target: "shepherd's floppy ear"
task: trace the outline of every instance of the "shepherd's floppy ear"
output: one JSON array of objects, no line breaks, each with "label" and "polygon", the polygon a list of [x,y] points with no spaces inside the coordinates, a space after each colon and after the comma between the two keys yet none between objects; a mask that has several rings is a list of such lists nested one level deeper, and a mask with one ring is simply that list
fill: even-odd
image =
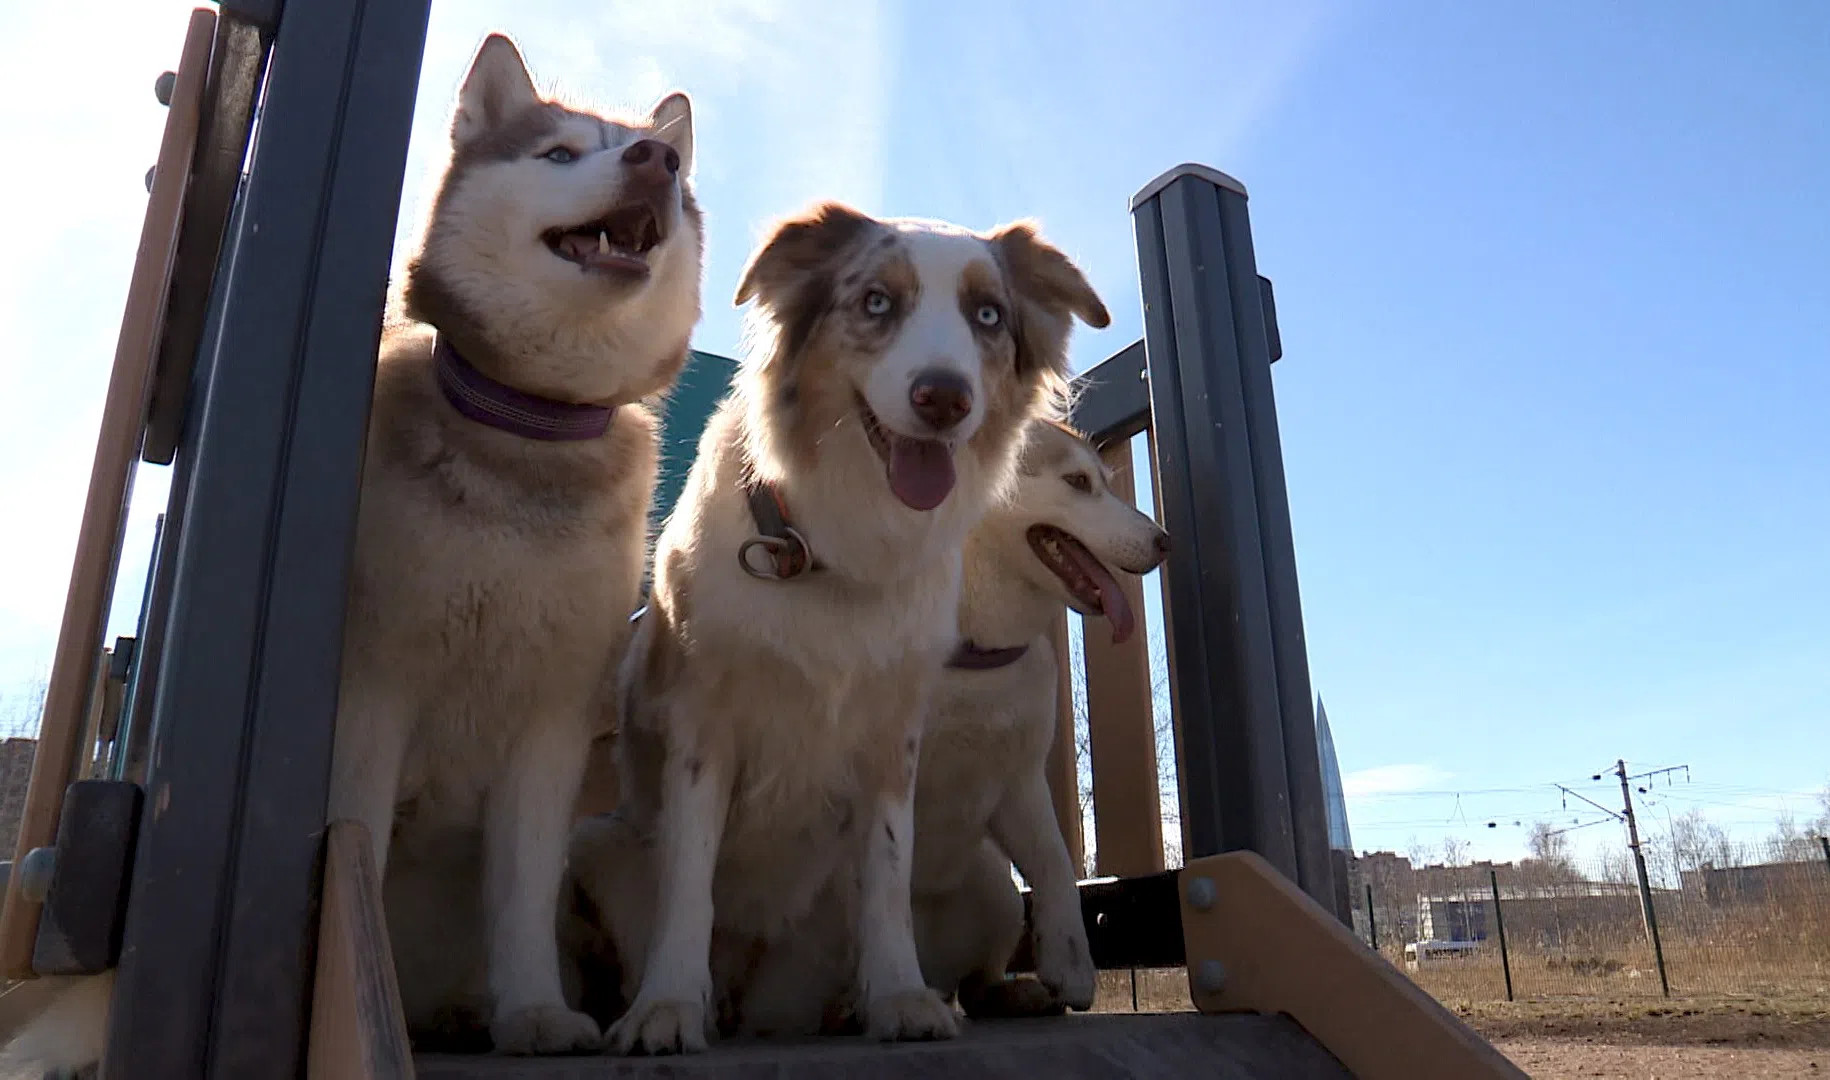
[{"label": "shepherd's floppy ear", "polygon": [[812,280],[821,268],[829,265],[872,226],[873,219],[840,203],[824,201],[799,216],[781,221],[753,254],[740,279],[733,303],[739,306],[759,297],[765,305],[775,306]]},{"label": "shepherd's floppy ear", "polygon": [[1059,315],[1071,313],[1092,328],[1103,329],[1111,323],[1109,313],[1082,271],[1061,251],[1041,238],[1033,221],[1018,221],[994,230],[989,239],[1013,287],[1026,300]]},{"label": "shepherd's floppy ear", "polygon": [[511,39],[501,33],[492,33],[482,42],[462,85],[452,125],[452,139],[455,145],[468,142],[493,129],[522,109],[539,103],[540,98],[521,54]]},{"label": "shepherd's floppy ear", "polygon": [[692,107],[689,95],[677,91],[664,96],[652,110],[647,122],[649,134],[673,147],[680,157],[679,174],[683,177],[690,176],[692,170],[694,142]]}]

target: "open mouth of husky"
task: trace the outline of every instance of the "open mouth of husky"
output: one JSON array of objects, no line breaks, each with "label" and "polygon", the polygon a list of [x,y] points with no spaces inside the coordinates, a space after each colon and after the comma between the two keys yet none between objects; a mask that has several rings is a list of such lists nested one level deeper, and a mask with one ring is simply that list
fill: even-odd
[{"label": "open mouth of husky", "polygon": [[1135,618],[1126,596],[1108,569],[1073,535],[1052,525],[1036,524],[1027,529],[1027,539],[1035,555],[1066,587],[1080,612],[1105,616],[1112,627],[1114,644],[1126,641],[1134,630]]},{"label": "open mouth of husky", "polygon": [[882,425],[861,394],[853,392],[867,438],[886,468],[889,486],[898,499],[913,510],[924,511],[932,510],[943,502],[954,486],[955,474],[951,448],[939,440],[914,438],[898,434]]},{"label": "open mouth of husky", "polygon": [[591,272],[644,276],[649,272],[647,255],[665,239],[665,230],[653,207],[643,202],[618,207],[597,219],[567,228],[551,228],[541,237],[555,255]]}]

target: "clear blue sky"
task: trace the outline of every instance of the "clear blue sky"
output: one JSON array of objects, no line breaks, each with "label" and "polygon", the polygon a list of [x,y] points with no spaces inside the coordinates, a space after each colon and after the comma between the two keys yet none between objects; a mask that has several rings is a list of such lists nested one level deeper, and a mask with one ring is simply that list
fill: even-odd
[{"label": "clear blue sky", "polygon": [[[1806,817],[1830,776],[1830,246],[1830,7],[1808,0],[1723,4],[987,3],[779,0],[580,4],[437,0],[402,225],[411,230],[456,82],[483,32],[499,26],[519,36],[538,76],[585,96],[644,104],[676,84],[698,100],[700,191],[711,235],[700,348],[732,352],[738,326],[728,298],[761,222],[819,196],[982,227],[1029,214],[1086,266],[1115,313],[1113,328],[1077,338],[1077,364],[1087,367],[1140,335],[1128,196],[1167,165],[1195,159],[1234,173],[1250,187],[1260,269],[1276,281],[1285,351],[1276,379],[1314,680],[1328,700],[1359,846],[1393,848],[1467,835],[1481,854],[1514,855],[1534,817],[1570,818],[1545,782],[1582,780],[1620,755],[1636,766],[1690,763],[1694,784],[1673,789],[1651,816],[1700,806],[1744,836],[1762,833],[1783,805]],[[47,111],[38,92],[8,95],[0,118],[12,146],[0,273],[0,488],[9,511],[0,577],[0,695],[13,694],[48,662],[122,296],[162,116],[149,84],[174,59],[187,4],[163,0],[100,22],[80,74],[45,43],[54,14],[42,4],[0,11],[0,56],[18,88],[41,80],[68,103]],[[147,470],[133,516],[114,630],[129,630],[164,475]],[[1612,843],[1608,826],[1574,835]]]}]

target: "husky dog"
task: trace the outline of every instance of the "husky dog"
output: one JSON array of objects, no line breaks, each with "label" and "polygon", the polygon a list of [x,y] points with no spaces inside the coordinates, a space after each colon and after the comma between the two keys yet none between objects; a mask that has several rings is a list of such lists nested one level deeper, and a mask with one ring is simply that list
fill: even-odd
[{"label": "husky dog", "polygon": [[721,958],[764,947],[788,934],[830,880],[855,891],[855,915],[844,941],[867,1032],[884,1039],[947,1038],[957,1033],[955,1014],[923,981],[912,934],[909,889],[914,780],[929,689],[958,641],[957,608],[965,535],[1012,480],[1022,422],[1064,384],[1071,317],[1102,328],[1110,317],[1081,272],[1025,222],[980,234],[933,221],[881,220],[830,202],[779,225],[750,259],[735,299],[754,302],[750,345],[733,390],[708,423],[684,494],[659,539],[652,600],[624,662],[623,806],[618,815],[584,821],[574,835],[572,873],[609,927],[632,1001],[608,1039],[618,1052],[701,1051],[727,983]]},{"label": "husky dog", "polygon": [[[1117,642],[1131,635],[1136,619],[1110,568],[1141,575],[1157,567],[1168,551],[1168,535],[1149,517],[1111,490],[1108,473],[1091,445],[1066,427],[1035,420],[1027,431],[1013,500],[992,510],[967,541],[960,621],[966,640],[941,677],[922,742],[915,807],[916,838],[912,885],[918,951],[928,985],[945,994],[957,993],[969,1016],[1091,1007],[1095,982],[1073,865],[1053,810],[1044,766],[1056,732],[1057,659],[1047,631],[1064,604],[1087,616],[1105,616]],[[1005,968],[1023,932],[1023,904],[1010,875],[1012,861],[1031,887],[1035,980],[1005,981]]]},{"label": "husky dog", "polygon": [[497,34],[483,43],[460,91],[451,131],[451,160],[402,291],[406,319],[384,336],[365,470],[334,759],[330,815],[367,824],[385,875],[390,931],[410,1031],[423,1039],[486,1033],[499,1052],[546,1053],[595,1048],[602,1036],[595,1021],[564,1006],[553,927],[572,807],[614,659],[625,646],[639,591],[657,459],[656,422],[641,402],[667,389],[683,365],[700,309],[702,224],[688,184],[693,146],[690,100],[672,93],[645,118],[614,119],[542,98],[512,42]]},{"label": "husky dog", "polygon": [[[595,1048],[601,1029],[563,1004],[553,925],[571,808],[612,660],[625,645],[638,593],[657,458],[655,420],[640,402],[667,389],[683,364],[700,308],[702,224],[688,184],[693,148],[690,100],[672,93],[645,118],[616,120],[543,99],[512,41],[494,34],[482,44],[460,90],[451,128],[451,157],[401,293],[403,310],[383,330],[366,458],[337,719],[329,816],[364,822],[384,872],[392,943],[410,1029],[417,1037],[468,1036],[514,1054]],[[110,976],[82,982],[17,1038],[12,1054],[49,1067],[77,1067],[100,1059]]]}]

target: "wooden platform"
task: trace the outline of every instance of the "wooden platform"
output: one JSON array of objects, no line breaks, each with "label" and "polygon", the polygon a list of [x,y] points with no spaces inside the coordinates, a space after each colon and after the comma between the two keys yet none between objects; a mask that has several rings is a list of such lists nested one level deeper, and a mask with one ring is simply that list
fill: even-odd
[{"label": "wooden platform", "polygon": [[646,1058],[586,1057],[528,1059],[424,1054],[416,1060],[416,1080],[635,1080],[664,1077],[685,1080],[757,1080],[792,1077],[819,1080],[858,1077],[910,1080],[949,1077],[1076,1080],[1199,1077],[1209,1080],[1351,1080],[1352,1074],[1288,1018],[1248,1014],[1212,1015],[1184,1013],[1072,1015],[1053,1019],[983,1022],[969,1025],[959,1039],[947,1042],[888,1044],[858,1038],[726,1043],[701,1056]]}]

